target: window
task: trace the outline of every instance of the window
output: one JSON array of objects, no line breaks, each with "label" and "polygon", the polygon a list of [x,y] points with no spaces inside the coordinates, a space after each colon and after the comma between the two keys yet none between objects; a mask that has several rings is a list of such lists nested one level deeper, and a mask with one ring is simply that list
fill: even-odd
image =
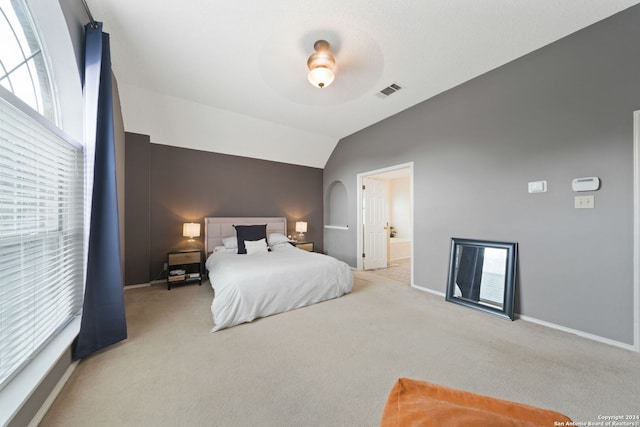
[{"label": "window", "polygon": [[45,56],[35,28],[24,0],[0,0],[0,53],[0,84],[52,122],[57,123],[56,111],[51,83],[47,69]]},{"label": "window", "polygon": [[[51,123],[54,103],[45,65],[45,54],[39,44],[27,9],[22,0],[0,0],[0,111],[0,385],[1,389],[69,322],[80,313],[82,305],[84,266],[84,153],[81,146],[66,139]],[[14,98],[19,97],[29,108]]]}]

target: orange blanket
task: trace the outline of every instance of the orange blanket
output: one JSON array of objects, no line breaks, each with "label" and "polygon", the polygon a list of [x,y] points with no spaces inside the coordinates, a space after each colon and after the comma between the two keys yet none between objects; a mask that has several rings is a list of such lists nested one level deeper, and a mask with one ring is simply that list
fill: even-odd
[{"label": "orange blanket", "polygon": [[427,426],[468,427],[474,426],[483,427],[524,427],[538,427],[542,426],[567,425],[571,420],[566,416],[556,412],[518,403],[503,400],[424,382],[404,378],[400,378],[395,384],[389,395],[382,416],[381,427]]}]

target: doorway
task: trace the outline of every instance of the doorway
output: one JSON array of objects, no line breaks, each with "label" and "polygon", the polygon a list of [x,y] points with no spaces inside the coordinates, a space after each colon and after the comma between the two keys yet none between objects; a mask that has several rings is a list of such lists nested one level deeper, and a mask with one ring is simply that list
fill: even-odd
[{"label": "doorway", "polygon": [[357,269],[370,271],[410,285],[413,285],[413,248],[414,244],[413,227],[413,162],[357,174],[358,197],[357,202],[357,241]]}]

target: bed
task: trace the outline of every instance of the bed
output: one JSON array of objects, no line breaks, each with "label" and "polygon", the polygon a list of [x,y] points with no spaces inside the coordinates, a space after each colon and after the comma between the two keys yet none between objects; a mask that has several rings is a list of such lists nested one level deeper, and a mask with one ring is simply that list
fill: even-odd
[{"label": "bed", "polygon": [[[304,251],[288,243],[286,218],[246,218],[205,218],[205,248],[207,255],[206,266],[214,293],[211,309],[214,323],[213,332],[263,317],[292,310],[341,296],[352,291],[353,277],[350,267],[345,263],[326,255]],[[265,240],[255,238],[261,236],[262,230],[266,236]],[[250,235],[256,230],[261,230],[257,235]],[[252,230],[247,238],[247,230]],[[242,238],[237,238],[236,233]]]}]

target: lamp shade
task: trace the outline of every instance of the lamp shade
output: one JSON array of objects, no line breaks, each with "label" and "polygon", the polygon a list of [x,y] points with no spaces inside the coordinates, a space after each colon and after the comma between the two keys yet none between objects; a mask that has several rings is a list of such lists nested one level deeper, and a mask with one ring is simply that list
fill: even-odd
[{"label": "lamp shade", "polygon": [[297,223],[296,221],[296,232],[301,233],[306,233],[307,231],[307,222],[302,221],[298,221]]},{"label": "lamp shade", "polygon": [[324,40],[319,40],[315,42],[314,47],[315,52],[308,58],[307,65],[309,70],[308,79],[311,84],[319,88],[323,88],[328,86],[333,82],[334,78],[335,59],[331,53],[329,43]]},{"label": "lamp shade", "polygon": [[334,73],[330,69],[323,67],[318,67],[311,70],[308,75],[308,79],[311,84],[317,87],[322,88],[328,86],[333,82],[334,78]]},{"label": "lamp shade", "polygon": [[198,223],[184,223],[183,226],[183,236],[191,238],[198,237],[200,236],[200,224]]}]

